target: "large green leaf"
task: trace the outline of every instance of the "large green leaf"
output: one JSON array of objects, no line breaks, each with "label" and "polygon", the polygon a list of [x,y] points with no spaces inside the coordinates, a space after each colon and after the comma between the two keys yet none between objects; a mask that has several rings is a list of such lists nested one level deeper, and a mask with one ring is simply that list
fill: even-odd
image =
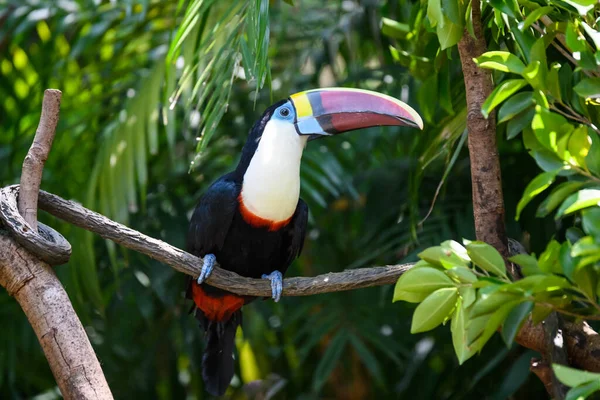
[{"label": "large green leaf", "polygon": [[483,104],[482,107],[482,114],[487,118],[492,110],[522,88],[527,85],[527,81],[523,79],[512,79],[503,82],[497,86]]},{"label": "large green leaf", "polygon": [[457,288],[443,288],[437,290],[431,294],[416,308],[412,318],[411,333],[416,333],[428,331],[435,328],[451,316],[451,311],[455,308],[458,297],[458,292]]},{"label": "large green leaf", "polygon": [[441,271],[434,268],[426,267],[410,270],[402,275],[396,284],[394,294],[393,301],[421,302],[433,292],[441,288],[449,288],[455,285],[453,281]]},{"label": "large green leaf", "polygon": [[517,206],[517,210],[515,220],[519,220],[520,215],[525,206],[536,196],[541,193],[545,190],[553,183],[556,176],[560,170],[554,170],[556,171],[544,172],[540,174],[529,183],[524,192],[522,197],[519,202]]},{"label": "large green leaf", "polygon": [[493,69],[505,72],[511,72],[520,75],[525,71],[525,64],[516,56],[510,52],[502,51],[491,51],[485,53],[476,59],[475,61],[479,67],[484,68]]},{"label": "large green leaf", "polygon": [[473,262],[475,264],[486,271],[491,272],[496,275],[507,279],[504,260],[498,251],[493,247],[483,242],[478,241],[474,241],[467,244],[466,246],[469,256]]},{"label": "large green leaf", "polygon": [[596,189],[583,189],[578,192],[573,194],[566,199],[562,204],[558,210],[556,216],[557,219],[561,217],[586,208],[600,205],[600,190]]}]

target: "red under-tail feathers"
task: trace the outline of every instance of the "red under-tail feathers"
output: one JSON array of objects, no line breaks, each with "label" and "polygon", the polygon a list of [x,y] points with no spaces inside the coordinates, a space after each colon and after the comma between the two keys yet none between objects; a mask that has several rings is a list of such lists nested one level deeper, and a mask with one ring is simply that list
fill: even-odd
[{"label": "red under-tail feathers", "polygon": [[191,295],[197,308],[195,315],[205,332],[206,344],[202,362],[202,373],[206,389],[209,393],[215,396],[222,396],[228,387],[234,374],[234,366],[233,351],[236,331],[242,320],[241,308],[245,301],[244,298],[231,294],[225,294],[219,297],[209,295],[197,282],[191,282]]}]

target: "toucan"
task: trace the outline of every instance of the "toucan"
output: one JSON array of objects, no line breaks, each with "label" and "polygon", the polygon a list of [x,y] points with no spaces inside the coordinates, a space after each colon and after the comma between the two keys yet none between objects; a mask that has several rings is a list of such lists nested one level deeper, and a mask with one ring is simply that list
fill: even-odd
[{"label": "toucan", "polygon": [[224,394],[234,374],[233,348],[236,331],[242,320],[241,307],[255,298],[248,296],[240,296],[212,286],[205,282],[210,275],[216,262],[223,268],[245,277],[270,279],[273,300],[279,301],[283,286],[283,276],[291,263],[301,253],[307,228],[308,206],[300,197],[300,167],[303,150],[309,140],[374,126],[407,126],[422,129],[423,123],[418,113],[405,103],[392,97],[372,91],[347,88],[325,88],[300,92],[270,106],[250,130],[237,167],[214,182],[201,197],[192,215],[187,238],[187,248],[192,254],[204,258],[200,276],[195,280],[190,280],[187,293],[194,303],[192,310],[205,333],[206,345],[202,361],[202,372],[205,388],[212,395],[219,396]]}]

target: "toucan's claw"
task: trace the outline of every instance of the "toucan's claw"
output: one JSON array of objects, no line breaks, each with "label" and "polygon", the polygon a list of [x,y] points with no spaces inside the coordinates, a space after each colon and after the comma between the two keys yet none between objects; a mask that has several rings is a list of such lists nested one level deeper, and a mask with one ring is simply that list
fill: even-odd
[{"label": "toucan's claw", "polygon": [[214,254],[208,254],[204,256],[203,260],[203,264],[200,275],[197,280],[197,283],[200,284],[202,283],[209,277],[213,270],[215,262],[216,262],[216,258]]},{"label": "toucan's claw", "polygon": [[271,281],[272,297],[275,302],[279,302],[283,289],[283,277],[281,272],[276,270],[269,274],[263,274],[262,277],[264,279],[268,279]]}]

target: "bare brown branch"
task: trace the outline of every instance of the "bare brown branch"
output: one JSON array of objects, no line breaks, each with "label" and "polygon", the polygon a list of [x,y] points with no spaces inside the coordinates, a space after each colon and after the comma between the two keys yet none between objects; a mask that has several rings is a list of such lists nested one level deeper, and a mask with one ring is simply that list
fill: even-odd
[{"label": "bare brown branch", "polygon": [[[50,265],[11,238],[0,224],[0,283],[19,303],[32,326],[38,338],[63,397],[67,399],[94,399],[109,400],[113,398],[94,351],[65,291]],[[18,213],[15,198],[10,202],[2,201],[0,208],[3,225],[8,226],[12,234],[21,240],[38,242],[51,249],[54,245],[67,260],[70,253],[70,245],[59,235],[45,229],[39,229],[38,235],[37,212],[38,194],[45,162],[51,148],[59,113],[61,92],[57,90],[46,90],[44,97],[40,122],[32,145],[24,161],[21,179],[22,188],[18,202]],[[43,254],[41,258],[54,257],[51,250]],[[7,194],[4,188],[2,194]]]},{"label": "bare brown branch", "polygon": [[[137,251],[168,265],[179,271],[196,278],[200,275],[203,260],[164,242],[143,234],[111,220],[74,202],[63,199],[55,195],[41,191],[39,200],[40,208],[65,221],[95,233],[103,237],[130,249]],[[413,264],[347,270],[343,272],[330,273],[314,277],[288,278],[284,280],[283,289],[283,296],[303,296],[348,290],[395,283],[402,273],[408,270]],[[206,281],[212,285],[240,295],[246,295],[271,297],[270,281],[266,280],[246,278],[229,271],[217,267]]]},{"label": "bare brown branch", "polygon": [[98,361],[84,329],[73,308],[67,294],[50,266],[38,259],[0,230],[0,283],[19,303],[32,326],[45,354],[54,376],[64,398],[76,400],[83,399],[112,399],[111,393]]},{"label": "bare brown branch", "polygon": [[44,94],[40,120],[33,143],[24,159],[20,183],[21,191],[18,201],[19,212],[30,226],[33,231],[37,233],[37,206],[38,194],[42,177],[43,168],[48,156],[55,134],[56,127],[59,119],[60,103],[62,94],[59,90],[53,89],[47,89]]}]

